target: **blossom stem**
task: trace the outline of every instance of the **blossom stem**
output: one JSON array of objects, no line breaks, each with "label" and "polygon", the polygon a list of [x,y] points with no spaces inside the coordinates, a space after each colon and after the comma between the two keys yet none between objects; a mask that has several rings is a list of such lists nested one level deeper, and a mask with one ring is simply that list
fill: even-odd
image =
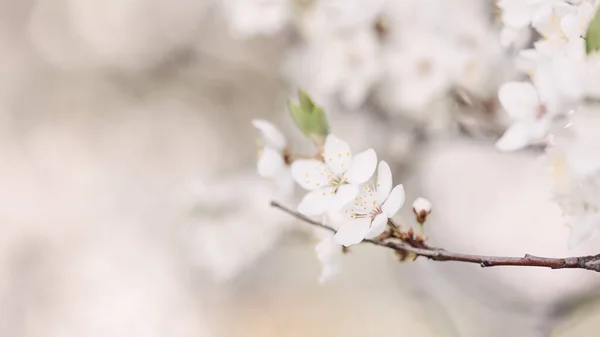
[{"label": "blossom stem", "polygon": [[[408,239],[404,240],[397,238],[389,238],[384,240],[365,239],[363,242],[391,249],[399,252],[410,253],[436,261],[454,261],[479,264],[482,267],[506,266],[545,267],[553,269],[582,269],[600,272],[600,255],[559,258],[540,257],[527,254],[523,257],[486,256],[481,255],[457,253],[438,248],[430,247],[423,243]],[[282,205],[276,201],[272,201],[270,205],[308,224],[334,232],[334,229],[320,222],[316,221]]]}]

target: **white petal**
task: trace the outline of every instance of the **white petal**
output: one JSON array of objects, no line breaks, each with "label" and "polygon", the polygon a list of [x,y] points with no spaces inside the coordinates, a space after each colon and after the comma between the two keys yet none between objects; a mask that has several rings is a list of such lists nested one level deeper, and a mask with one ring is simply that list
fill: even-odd
[{"label": "white petal", "polygon": [[362,218],[354,220],[348,221],[341,225],[340,228],[334,237],[335,242],[344,246],[348,246],[360,243],[364,238],[366,234],[370,227],[371,222],[369,218]]},{"label": "white petal", "polygon": [[568,42],[564,48],[565,55],[569,58],[573,60],[577,60],[578,61],[584,59],[586,54],[585,47],[585,40],[582,38],[576,38],[578,39],[573,39]]},{"label": "white petal", "polygon": [[534,48],[543,56],[550,57],[554,57],[563,54],[564,50],[567,45],[568,40],[561,38],[552,38],[548,39],[542,39],[534,42]]},{"label": "white petal", "polygon": [[327,215],[324,217],[324,224],[336,230],[340,227],[340,225],[346,221],[347,221],[348,217],[345,216],[345,213],[338,211],[329,211],[325,214]]},{"label": "white petal", "polygon": [[373,149],[369,149],[356,155],[352,158],[352,162],[348,178],[350,183],[357,184],[361,184],[367,181],[373,174],[377,165],[377,157],[375,152]]},{"label": "white petal", "polygon": [[565,4],[555,3],[551,5],[544,6],[535,13],[532,21],[532,25],[540,34],[546,38],[558,37],[562,37],[563,32],[562,31],[560,25],[561,18],[567,15],[574,10],[573,6]]},{"label": "white petal", "polygon": [[327,137],[324,147],[324,158],[327,165],[333,173],[337,174],[341,174],[348,170],[349,170],[352,158],[350,148],[348,144],[335,136],[330,134]]},{"label": "white petal", "polygon": [[394,188],[385,202],[382,206],[382,210],[387,216],[389,218],[393,217],[403,205],[405,201],[405,191],[403,185],[400,184],[395,187]]},{"label": "white petal", "polygon": [[504,133],[502,137],[497,141],[495,145],[498,150],[507,152],[519,150],[531,144],[534,140],[534,131],[532,128],[532,122],[516,122],[511,125]]},{"label": "white petal", "polygon": [[336,211],[341,209],[354,199],[357,195],[359,191],[358,185],[350,184],[346,184],[338,187],[334,197],[334,201],[333,201],[329,210]]},{"label": "white petal", "polygon": [[319,215],[324,213],[330,208],[332,203],[334,199],[333,188],[331,187],[328,187],[313,191],[306,194],[298,206],[298,212],[310,216],[315,215]]},{"label": "white petal", "polygon": [[315,249],[318,258],[321,262],[326,263],[331,261],[337,257],[337,256],[342,254],[342,247],[333,240],[334,234],[329,234],[323,238],[316,247]]},{"label": "white petal", "polygon": [[583,34],[581,29],[579,28],[580,24],[576,15],[574,14],[570,14],[561,19],[560,25],[565,35],[568,39],[572,39],[579,38]]},{"label": "white petal", "polygon": [[378,204],[382,204],[386,199],[390,193],[392,186],[392,175],[391,170],[388,164],[384,161],[380,161],[378,168],[377,178],[376,195],[376,199]]},{"label": "white petal", "polygon": [[578,11],[578,16],[580,20],[580,22],[587,24],[592,18],[595,12],[594,6],[588,2],[584,2],[579,6]]},{"label": "white petal", "polygon": [[387,226],[387,223],[388,219],[387,215],[382,213],[382,214],[377,215],[373,220],[370,227],[368,232],[366,233],[365,238],[368,239],[374,238],[378,236],[383,233]]},{"label": "white petal", "polygon": [[280,132],[278,128],[271,123],[267,121],[259,119],[253,119],[252,122],[253,126],[257,128],[260,131],[266,146],[271,147],[275,149],[280,151],[285,148],[287,143],[284,135]]},{"label": "white petal", "polygon": [[537,92],[534,86],[528,82],[509,82],[503,84],[500,88],[498,94],[499,100],[502,105],[508,114],[514,119],[533,118],[538,110],[539,104],[539,100]]},{"label": "white petal", "polygon": [[319,161],[314,159],[308,160],[303,159],[301,160],[295,160],[291,166],[291,173],[293,178],[299,185],[308,190],[315,190],[329,185],[329,178],[331,177],[331,173],[326,166],[326,165]]},{"label": "white petal", "polygon": [[315,249],[318,258],[322,265],[321,274],[319,278],[319,282],[322,283],[329,281],[337,276],[341,270],[342,254],[342,247],[334,241],[332,233],[322,239]]},{"label": "white petal", "polygon": [[521,50],[515,60],[515,66],[521,71],[529,75],[533,75],[537,64],[540,57],[538,51],[532,48],[533,49],[529,49]]},{"label": "white petal", "polygon": [[271,148],[266,147],[268,148],[264,148],[260,157],[257,164],[257,169],[260,176],[269,178],[274,176],[276,172],[285,166],[284,160],[281,154],[277,151]]},{"label": "white petal", "polygon": [[284,165],[280,170],[276,171],[274,175],[275,182],[278,189],[277,194],[277,198],[287,199],[293,194],[295,185],[293,179],[291,175],[290,168]]},{"label": "white petal", "polygon": [[576,247],[583,242],[591,237],[593,233],[595,226],[594,217],[585,217],[585,216],[575,221],[571,229],[568,241],[568,249],[572,249]]}]

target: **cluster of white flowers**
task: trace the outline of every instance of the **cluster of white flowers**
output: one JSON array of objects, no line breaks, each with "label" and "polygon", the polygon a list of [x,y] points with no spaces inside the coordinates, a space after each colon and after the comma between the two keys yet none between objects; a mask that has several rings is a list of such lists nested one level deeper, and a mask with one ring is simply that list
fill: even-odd
[{"label": "cluster of white flowers", "polygon": [[451,87],[458,86],[480,95],[492,97],[503,75],[505,56],[498,42],[499,35],[488,15],[489,7],[480,0],[401,0],[320,0],[312,1],[276,0],[224,0],[222,7],[233,35],[247,38],[262,35],[271,35],[287,28],[294,31],[299,38],[289,45],[283,70],[291,81],[308,92],[324,106],[339,107],[343,110],[361,109],[369,98],[390,115],[422,116],[431,109],[432,104],[444,98]]},{"label": "cluster of white flowers", "polygon": [[[360,109],[368,99],[389,114],[427,111],[431,104],[448,93],[451,88],[458,87],[479,96],[497,96],[511,123],[495,146],[502,151],[515,151],[537,144],[546,145],[554,176],[556,198],[573,228],[569,246],[573,247],[590,236],[595,228],[600,226],[600,163],[597,153],[600,143],[580,107],[586,98],[600,98],[597,73],[600,68],[600,57],[588,53],[585,36],[598,6],[598,0],[500,0],[496,3],[501,12],[503,26],[501,31],[484,15],[487,8],[482,3],[467,0],[450,2],[437,0],[399,1],[317,0],[302,4],[290,0],[256,1],[256,6],[269,8],[266,22],[257,17],[254,29],[246,29],[246,36],[273,33],[286,27],[294,28],[299,37],[287,57],[287,73],[296,85],[304,88],[326,106],[340,104],[345,110]],[[258,166],[260,175],[277,179],[287,196],[291,194],[293,181],[308,191],[298,206],[298,212],[310,216],[319,216],[337,231],[335,235],[325,237],[317,249],[319,259],[326,264],[321,279],[328,279],[337,272],[341,248],[377,237],[384,232],[394,215],[404,203],[405,196],[402,184],[393,187],[390,166],[384,161],[377,162],[377,154],[371,149],[353,155],[347,143],[330,133],[318,146],[321,153],[311,158],[296,158],[286,146],[285,137],[267,121],[254,121],[254,125],[262,132],[264,145]],[[424,221],[432,206],[426,201],[419,200],[413,206],[418,221]],[[510,53],[511,69],[520,71],[518,80],[502,83],[515,75],[505,67]],[[236,22],[233,14],[231,27],[252,26],[250,17],[244,15],[245,22]],[[459,11],[464,20],[448,22],[446,18]],[[429,11],[424,2],[437,7],[435,12]],[[376,184],[370,180],[377,170]],[[533,44],[530,37],[539,37]]]},{"label": "cluster of white flowers", "polygon": [[551,165],[555,182],[554,190],[557,200],[572,227],[569,247],[574,247],[591,236],[593,229],[600,227],[600,191],[599,187],[600,165],[597,142],[598,138],[593,128],[599,124],[591,122],[587,112],[580,108],[584,98],[598,98],[597,90],[593,85],[600,59],[595,55],[586,55],[585,38],[588,26],[593,18],[599,1],[519,0],[500,0],[497,5],[502,9],[503,32],[503,44],[518,47],[524,36],[529,35],[531,26],[541,37],[533,43],[533,48],[520,50],[515,65],[530,77],[530,81],[509,82],[502,85],[498,93],[499,101],[513,122],[496,144],[497,148],[504,151],[518,150],[533,144],[549,144],[547,157]]},{"label": "cluster of white flowers", "polygon": [[[391,223],[389,221],[405,203],[405,191],[402,183],[393,187],[391,167],[384,161],[377,162],[377,155],[372,148],[354,155],[348,143],[331,134],[327,135],[320,154],[316,158],[291,160],[284,136],[275,126],[265,120],[254,120],[253,125],[261,132],[265,145],[260,154],[257,166],[260,176],[277,179],[283,187],[288,185],[282,180],[294,181],[308,192],[302,199],[298,206],[298,212],[308,216],[323,216],[323,221],[336,230],[335,235],[325,236],[316,248],[319,259],[324,265],[320,280],[324,282],[336,275],[340,269],[342,248],[357,244],[366,239],[372,239],[380,236]],[[413,206],[415,214],[428,214],[431,210],[431,204],[426,199],[418,198]],[[376,182],[371,180],[377,168]],[[284,192],[289,195],[292,190],[286,187]]]}]

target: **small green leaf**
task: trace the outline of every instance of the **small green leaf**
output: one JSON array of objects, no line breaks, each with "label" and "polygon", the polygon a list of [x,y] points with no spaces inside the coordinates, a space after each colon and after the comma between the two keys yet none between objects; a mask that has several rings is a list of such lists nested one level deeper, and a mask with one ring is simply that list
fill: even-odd
[{"label": "small green leaf", "polygon": [[597,11],[594,17],[590,23],[587,30],[585,38],[586,46],[586,50],[587,54],[589,54],[600,50],[600,11]]},{"label": "small green leaf", "polygon": [[288,104],[288,108],[295,123],[305,136],[311,140],[317,143],[318,146],[322,145],[329,131],[327,119],[323,110],[315,104],[309,96],[304,91],[299,91],[298,95],[299,99],[299,104],[289,101]]},{"label": "small green leaf", "polygon": [[299,89],[298,94],[300,105],[304,111],[312,111],[315,107],[315,105],[307,93]]}]

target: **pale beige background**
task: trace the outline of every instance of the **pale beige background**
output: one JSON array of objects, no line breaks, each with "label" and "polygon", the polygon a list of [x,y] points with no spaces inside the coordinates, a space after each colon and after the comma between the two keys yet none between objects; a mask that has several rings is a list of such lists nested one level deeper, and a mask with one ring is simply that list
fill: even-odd
[{"label": "pale beige background", "polygon": [[[271,118],[290,128],[282,113],[288,91],[279,69],[284,48],[293,37],[287,35],[244,42],[228,38],[219,19],[190,0],[141,2],[113,23],[101,14],[110,10],[98,3],[79,1],[74,7],[81,12],[84,29],[76,30],[64,22],[68,0],[24,1],[1,0],[0,5],[0,336],[142,336],[405,336],[546,336],[555,324],[554,336],[593,336],[600,321],[600,309],[593,296],[600,276],[588,272],[514,269],[487,269],[450,263],[397,263],[391,253],[372,247],[357,247],[346,257],[342,277],[328,285],[317,284],[319,266],[313,251],[315,240],[307,229],[268,207],[270,187],[253,173],[256,132],[249,125],[253,117]],[[435,244],[471,253],[561,255],[591,253],[599,247],[597,239],[570,253],[564,248],[568,229],[557,221],[534,153],[498,154],[489,143],[440,134],[414,151],[407,170],[398,170],[397,179],[406,183],[410,201],[421,194],[430,198],[436,207],[427,231]],[[344,116],[340,111],[331,112],[336,132],[358,148],[374,146],[383,157],[406,152],[402,142],[409,138],[373,114]],[[382,135],[371,130],[389,125]],[[402,163],[389,159],[398,169]]]}]

